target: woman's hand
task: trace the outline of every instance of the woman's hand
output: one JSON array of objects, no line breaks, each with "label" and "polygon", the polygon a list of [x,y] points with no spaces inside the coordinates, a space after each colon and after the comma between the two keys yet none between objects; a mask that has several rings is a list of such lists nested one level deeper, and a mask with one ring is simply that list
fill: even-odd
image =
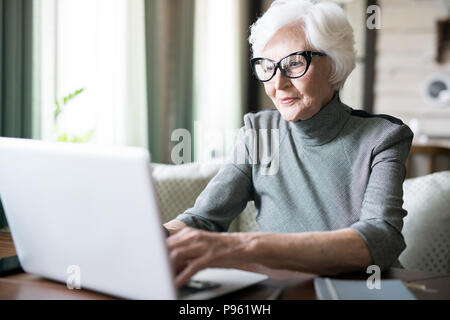
[{"label": "woman's hand", "polygon": [[177,273],[176,282],[177,286],[181,287],[196,273],[204,268],[213,267],[233,268],[259,272],[257,268],[291,270],[296,271],[328,275],[359,270],[365,268],[373,262],[365,242],[357,232],[351,229],[345,229],[321,232],[309,232],[290,234],[260,233],[216,233],[203,231],[186,227],[167,239],[171,259]]},{"label": "woman's hand", "polygon": [[168,247],[170,251],[170,257],[176,272],[176,285],[180,287],[187,283],[194,274],[203,269],[211,267],[236,268],[244,265],[250,261],[251,257],[248,253],[249,242],[247,237],[242,233],[217,233],[204,231],[187,227],[181,230],[167,239]]}]

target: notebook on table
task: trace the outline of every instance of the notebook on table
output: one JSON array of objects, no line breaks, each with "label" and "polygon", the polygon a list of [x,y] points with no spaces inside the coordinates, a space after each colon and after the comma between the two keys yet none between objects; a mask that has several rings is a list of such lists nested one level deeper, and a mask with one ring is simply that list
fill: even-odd
[{"label": "notebook on table", "polygon": [[366,280],[344,280],[319,277],[314,279],[314,286],[318,299],[323,300],[417,300],[401,280],[380,280],[380,288],[369,289]]}]

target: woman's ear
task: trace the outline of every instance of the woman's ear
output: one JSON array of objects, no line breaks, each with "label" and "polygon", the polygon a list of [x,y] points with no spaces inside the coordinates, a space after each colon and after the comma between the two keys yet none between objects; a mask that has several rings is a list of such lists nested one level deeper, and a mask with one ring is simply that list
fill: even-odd
[{"label": "woman's ear", "polygon": [[332,84],[330,81],[330,85],[332,86],[334,92],[337,92],[341,90],[343,86],[344,83],[340,82],[335,84]]}]

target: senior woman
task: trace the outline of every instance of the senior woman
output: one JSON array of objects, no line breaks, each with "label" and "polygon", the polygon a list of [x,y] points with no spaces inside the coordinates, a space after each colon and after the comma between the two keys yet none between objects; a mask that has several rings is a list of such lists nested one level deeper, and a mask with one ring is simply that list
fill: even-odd
[{"label": "senior woman", "polygon": [[[177,272],[176,282],[180,286],[199,270],[209,267],[228,267],[248,269],[252,265],[320,274],[334,274],[365,269],[369,265],[376,264],[383,270],[395,264],[405,245],[401,232],[406,211],[402,208],[402,186],[405,176],[405,163],[413,137],[411,130],[398,119],[385,115],[374,115],[348,107],[339,100],[339,90],[355,66],[355,55],[353,31],[342,9],[335,4],[308,0],[277,0],[261,18],[252,26],[250,40],[253,52],[252,67],[257,78],[264,84],[265,91],[277,109],[245,115],[243,130],[278,130],[279,143],[275,150],[279,162],[272,174],[268,174],[264,165],[252,161],[226,163],[201,194],[193,207],[165,225],[171,235],[167,240],[172,260]],[[249,200],[254,200],[257,211],[257,220],[260,232],[252,233],[225,233],[233,219],[242,211]],[[247,152],[246,157],[251,157],[247,140],[243,139]]]}]

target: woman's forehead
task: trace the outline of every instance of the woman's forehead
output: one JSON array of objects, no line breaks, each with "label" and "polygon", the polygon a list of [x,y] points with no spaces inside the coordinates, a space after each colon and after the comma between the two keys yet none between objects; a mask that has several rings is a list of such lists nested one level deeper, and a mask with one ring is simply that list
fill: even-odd
[{"label": "woman's forehead", "polygon": [[297,26],[285,26],[276,32],[272,38],[268,42],[262,51],[261,56],[272,60],[277,61],[290,54],[294,52],[308,50],[308,47],[303,30]]}]

